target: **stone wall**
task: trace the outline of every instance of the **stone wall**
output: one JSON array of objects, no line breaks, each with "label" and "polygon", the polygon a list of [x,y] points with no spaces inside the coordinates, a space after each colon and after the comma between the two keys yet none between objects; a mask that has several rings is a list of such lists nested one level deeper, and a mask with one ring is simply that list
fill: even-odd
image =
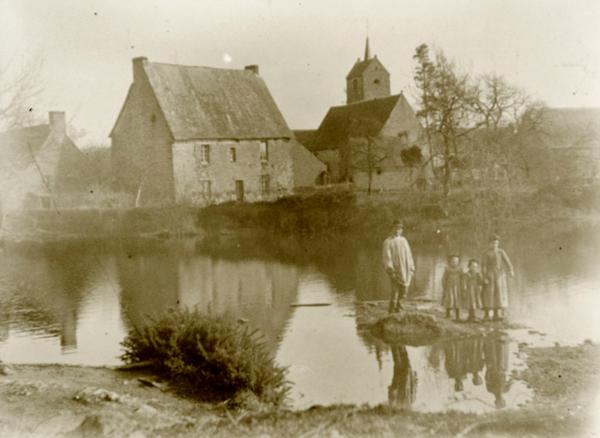
[{"label": "stone wall", "polygon": [[[288,140],[280,139],[278,140],[267,140],[268,159],[263,161],[261,157],[261,140],[223,141],[219,140],[182,142],[175,143],[172,148],[173,165],[176,199],[177,203],[188,203],[196,205],[207,205],[236,200],[236,180],[244,181],[244,200],[250,202],[275,199],[292,192],[294,187],[291,153],[292,142]],[[269,193],[263,193],[261,189],[261,178],[264,174],[269,176]],[[209,162],[204,162],[202,158],[202,145],[209,146]],[[206,185],[205,181],[210,181],[210,195],[205,193]],[[234,163],[232,160],[231,151],[234,147],[236,158]]]},{"label": "stone wall", "polygon": [[112,142],[111,155],[114,173],[118,181],[118,189],[135,195],[141,187],[140,200],[141,205],[156,205],[174,202],[174,192],[171,159],[171,148],[172,140],[168,126],[154,95],[142,65],[144,59],[135,59],[134,64],[134,79],[123,107],[111,136]]},{"label": "stone wall", "polygon": [[345,178],[344,171],[341,165],[341,160],[340,151],[337,149],[328,149],[326,150],[316,151],[317,156],[326,166],[328,172],[329,178],[329,182],[334,183],[340,182]]}]

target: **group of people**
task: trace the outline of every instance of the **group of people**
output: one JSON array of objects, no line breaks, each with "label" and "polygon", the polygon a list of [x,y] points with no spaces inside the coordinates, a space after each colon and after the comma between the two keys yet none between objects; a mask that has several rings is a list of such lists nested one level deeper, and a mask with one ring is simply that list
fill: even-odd
[{"label": "group of people", "polygon": [[453,312],[456,320],[460,320],[460,310],[468,310],[468,321],[473,322],[477,320],[476,311],[482,308],[484,321],[494,320],[498,321],[503,319],[503,313],[508,305],[508,284],[507,275],[514,276],[514,270],[511,262],[506,252],[499,247],[500,237],[494,234],[490,240],[490,247],[482,257],[481,270],[479,262],[475,259],[469,259],[466,272],[460,267],[460,256],[451,254],[448,258],[448,263],[442,278],[442,304],[446,311],[446,317],[451,318]]},{"label": "group of people", "polygon": [[[490,246],[481,259],[481,263],[475,259],[469,259],[465,272],[461,266],[461,258],[457,255],[449,255],[448,263],[442,278],[442,297],[441,304],[446,310],[446,316],[450,318],[454,315],[456,320],[460,320],[460,313],[462,309],[468,311],[468,321],[478,321],[476,312],[481,309],[484,321],[494,320],[498,321],[503,319],[505,310],[508,306],[508,276],[514,276],[514,270],[507,253],[499,247],[500,239],[499,235],[493,235],[490,240]],[[402,221],[394,221],[392,235],[385,240],[383,246],[383,261],[384,267],[391,280],[391,294],[389,306],[389,313],[394,313],[403,309],[401,301],[406,295],[415,271],[414,261],[408,241],[403,235],[404,227]]]}]

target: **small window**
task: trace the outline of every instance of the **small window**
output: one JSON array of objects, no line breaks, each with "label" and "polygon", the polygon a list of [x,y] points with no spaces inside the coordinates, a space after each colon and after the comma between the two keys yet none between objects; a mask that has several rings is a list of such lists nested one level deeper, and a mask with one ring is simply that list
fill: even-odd
[{"label": "small window", "polygon": [[261,190],[261,194],[265,195],[270,193],[270,176],[268,175],[261,175],[260,184]]},{"label": "small window", "polygon": [[201,145],[200,158],[201,163],[206,164],[210,163],[210,145]]},{"label": "small window", "polygon": [[204,197],[206,200],[210,200],[212,196],[211,184],[211,180],[203,180],[201,183],[202,189],[202,193]]},{"label": "small window", "polygon": [[358,79],[354,79],[352,82],[352,84],[354,92],[358,92],[359,85],[358,83]]},{"label": "small window", "polygon": [[379,83],[380,85],[380,80],[379,79],[375,79],[374,82],[374,84],[378,85]]},{"label": "small window", "polygon": [[156,121],[156,115],[154,114],[153,113],[150,117],[150,119],[151,123],[155,123]]},{"label": "small window", "polygon": [[269,157],[269,154],[268,145],[267,141],[262,141],[260,144],[260,158],[262,162],[264,162],[268,161]]},{"label": "small window", "polygon": [[229,157],[231,162],[235,163],[237,160],[236,152],[236,148],[234,147],[230,147],[229,152]]}]

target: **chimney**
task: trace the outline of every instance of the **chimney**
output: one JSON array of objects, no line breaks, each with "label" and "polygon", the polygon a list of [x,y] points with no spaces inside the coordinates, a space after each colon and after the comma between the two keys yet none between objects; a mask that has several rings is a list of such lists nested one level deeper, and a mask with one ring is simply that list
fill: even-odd
[{"label": "chimney", "polygon": [[55,132],[62,133],[66,133],[66,119],[64,111],[49,111],[49,122],[51,130]]},{"label": "chimney", "polygon": [[245,66],[245,70],[251,71],[252,72],[257,75],[259,75],[259,66],[254,64],[253,65],[249,65]]},{"label": "chimney", "polygon": [[132,62],[133,66],[133,79],[135,83],[139,78],[141,78],[144,73],[144,64],[148,61],[147,57],[141,56],[143,57],[139,57],[133,58]]}]

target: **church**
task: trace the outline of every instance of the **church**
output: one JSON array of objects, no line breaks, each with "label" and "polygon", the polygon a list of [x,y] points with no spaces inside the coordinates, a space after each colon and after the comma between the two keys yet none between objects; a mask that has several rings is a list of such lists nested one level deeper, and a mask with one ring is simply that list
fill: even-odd
[{"label": "church", "polygon": [[423,140],[423,131],[414,111],[402,93],[391,94],[390,73],[376,55],[371,56],[368,37],[363,59],[358,58],[346,77],[346,105],[332,106],[328,111],[317,130],[302,130],[294,131],[297,140],[302,143],[327,165],[327,172],[323,179],[323,183],[352,182],[357,189],[371,191],[396,190],[423,183],[427,179],[424,169],[429,156],[426,144]]}]

